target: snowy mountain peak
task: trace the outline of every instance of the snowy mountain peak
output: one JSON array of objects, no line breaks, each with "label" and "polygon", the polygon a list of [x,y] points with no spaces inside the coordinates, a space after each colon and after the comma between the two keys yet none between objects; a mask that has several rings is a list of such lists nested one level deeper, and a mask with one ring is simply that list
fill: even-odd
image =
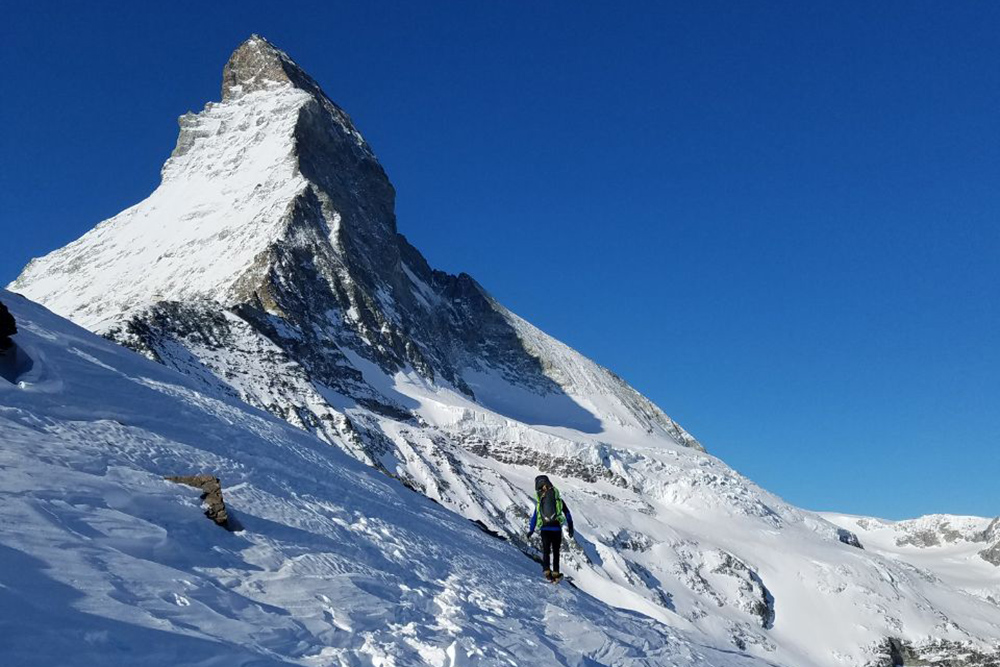
[{"label": "snowy mountain peak", "polygon": [[54,310],[102,333],[131,317],[132,313],[161,301],[212,300],[227,304],[268,291],[260,284],[273,255],[267,250],[309,227],[339,249],[347,236],[366,240],[366,245],[395,245],[394,192],[382,168],[346,114],[324,95],[316,83],[284,53],[259,36],[251,37],[238,48],[224,69],[224,102],[207,104],[201,112],[181,115],[177,145],[162,169],[162,183],[150,197],[101,224],[70,245],[32,262],[11,287],[41,296]]},{"label": "snowy mountain peak", "polygon": [[[508,311],[467,275],[454,276],[435,270],[396,230],[395,191],[377,159],[351,121],[287,55],[257,35],[241,44],[225,67],[225,100],[181,117],[178,144],[163,169],[163,182],[148,199],[104,222],[73,243],[31,263],[12,286],[79,323],[166,362],[165,341],[180,332],[162,332],[163,322],[209,318],[209,313],[220,308],[248,325],[263,345],[289,350],[314,385],[376,408],[380,414],[406,415],[408,399],[372,386],[355,357],[390,373],[413,371],[424,380],[514,419],[597,432],[609,427],[700,449],[700,445],[655,406],[616,376],[555,341]],[[322,426],[324,411],[341,400],[316,399],[300,420]],[[222,383],[247,400],[256,392]]]}]

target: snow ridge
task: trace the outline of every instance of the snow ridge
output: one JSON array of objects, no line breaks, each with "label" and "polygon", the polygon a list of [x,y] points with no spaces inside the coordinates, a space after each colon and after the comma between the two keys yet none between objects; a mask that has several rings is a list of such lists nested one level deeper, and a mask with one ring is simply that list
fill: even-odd
[{"label": "snow ridge", "polygon": [[102,223],[75,242],[39,260],[32,261],[11,288],[42,295],[54,310],[89,328],[100,331],[137,308],[165,299],[184,300],[226,294],[262,251],[281,237],[288,202],[304,191],[308,183],[298,174],[292,151],[296,112],[311,98],[293,87],[259,91],[225,104],[209,104],[201,114],[181,116],[178,146],[162,169],[162,183],[147,200]]}]

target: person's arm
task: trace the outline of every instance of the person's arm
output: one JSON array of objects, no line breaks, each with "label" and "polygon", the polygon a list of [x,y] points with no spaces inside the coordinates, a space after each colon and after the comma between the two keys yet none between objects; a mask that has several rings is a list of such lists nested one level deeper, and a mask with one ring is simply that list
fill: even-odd
[{"label": "person's arm", "polygon": [[563,500],[563,512],[565,516],[567,524],[568,532],[569,536],[572,537],[574,536],[574,532],[573,521],[572,516],[567,504]]},{"label": "person's arm", "polygon": [[537,506],[532,515],[530,522],[528,534],[530,536],[534,531],[536,526],[537,520]]}]

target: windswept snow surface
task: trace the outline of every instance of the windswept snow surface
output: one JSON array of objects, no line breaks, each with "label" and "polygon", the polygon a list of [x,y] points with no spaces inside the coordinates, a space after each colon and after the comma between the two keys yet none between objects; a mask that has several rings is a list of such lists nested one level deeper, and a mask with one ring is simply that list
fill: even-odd
[{"label": "windswept snow surface", "polygon": [[[194,381],[92,335],[19,296],[0,291],[18,321],[17,345],[34,364],[21,366],[14,383],[0,378],[0,664],[21,666],[174,665],[456,666],[463,665],[672,665],[761,666],[767,664],[736,652],[714,650],[688,635],[636,614],[612,609],[569,585],[553,586],[539,582],[537,566],[512,546],[344,454],[340,449],[244,404],[202,392]],[[202,517],[196,490],[164,481],[162,476],[204,472],[219,475],[229,510],[242,529],[229,533]]]},{"label": "windswept snow surface", "polygon": [[179,144],[162,169],[162,183],[149,198],[104,222],[73,243],[26,267],[23,279],[48,295],[47,307],[89,329],[102,329],[133,309],[167,298],[179,300],[222,295],[248,270],[257,255],[281,236],[289,202],[306,187],[291,150],[298,109],[313,98],[298,88],[276,86],[246,94],[227,103],[209,104],[202,113],[182,116]]}]

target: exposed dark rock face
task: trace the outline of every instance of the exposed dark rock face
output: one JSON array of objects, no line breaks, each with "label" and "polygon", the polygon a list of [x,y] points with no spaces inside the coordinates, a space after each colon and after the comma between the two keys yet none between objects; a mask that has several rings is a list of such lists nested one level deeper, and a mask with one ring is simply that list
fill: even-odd
[{"label": "exposed dark rock face", "polygon": [[980,557],[995,566],[1000,567],[1000,517],[996,517],[983,532],[976,536],[977,541],[986,542],[989,546],[979,553]]},{"label": "exposed dark rock face", "polygon": [[896,541],[897,546],[913,546],[923,548],[937,546],[970,540],[977,541],[981,537],[971,534],[968,528],[946,516],[932,516],[920,521],[921,526],[909,527],[913,522],[904,522],[900,525],[907,525],[907,529]]},{"label": "exposed dark rock face", "polygon": [[986,529],[976,537],[977,541],[981,541],[993,544],[1000,542],[1000,517],[998,517],[993,519]]},{"label": "exposed dark rock face", "polygon": [[760,627],[764,629],[770,629],[774,626],[775,614],[775,603],[774,598],[758,574],[735,556],[723,552],[722,562],[713,569],[714,573],[723,574],[738,580],[750,612],[760,620]]},{"label": "exposed dark rock face", "polygon": [[901,536],[896,541],[897,545],[904,546],[932,547],[962,541],[985,543],[984,548],[979,552],[979,556],[991,564],[1000,567],[1000,517],[995,518],[982,531],[972,532],[967,528],[962,529],[956,528],[948,518],[944,517],[938,521],[936,526],[927,527]]},{"label": "exposed dark rock face", "polygon": [[164,479],[169,481],[194,487],[202,491],[201,499],[205,502],[205,515],[218,525],[228,529],[232,529],[227,511],[223,499],[220,478],[207,474],[200,474],[192,476],[169,476]]},{"label": "exposed dark rock face", "polygon": [[634,532],[625,529],[621,529],[612,537],[611,544],[617,549],[624,551],[628,550],[639,552],[645,552],[652,548],[653,542],[648,536],[642,533]]},{"label": "exposed dark rock face", "polygon": [[887,639],[888,652],[892,667],[903,667],[908,659],[912,661],[915,657],[908,645],[894,638]]},{"label": "exposed dark rock face", "polygon": [[15,319],[6,306],[0,301],[0,379],[12,383],[16,382],[19,374],[30,367],[31,362],[17,347],[11,338],[17,331]]},{"label": "exposed dark rock face", "polygon": [[979,553],[980,557],[995,566],[1000,567],[1000,541],[998,543],[984,550]]},{"label": "exposed dark rock face", "polygon": [[476,520],[472,522],[483,532],[493,537],[502,541],[507,541],[508,538],[500,533],[491,529],[484,523],[480,520]]},{"label": "exposed dark rock face", "polygon": [[896,540],[897,546],[914,546],[923,548],[937,546],[941,545],[941,537],[937,532],[930,530],[921,530],[902,536]]},{"label": "exposed dark rock face", "polygon": [[934,640],[918,644],[894,638],[887,638],[876,650],[877,658],[865,667],[1000,667],[1000,647],[993,651],[984,652],[954,642]]},{"label": "exposed dark rock face", "polygon": [[622,488],[627,488],[629,482],[608,468],[580,461],[574,458],[562,458],[546,457],[536,450],[511,442],[494,441],[490,442],[474,438],[464,443],[467,450],[472,453],[512,465],[528,466],[544,474],[577,478],[589,482],[595,482],[602,479]]},{"label": "exposed dark rock face", "polygon": [[0,301],[0,351],[7,350],[13,347],[13,342],[10,337],[17,333],[16,323],[15,319],[6,306]]},{"label": "exposed dark rock face", "polygon": [[842,528],[838,528],[837,531],[839,541],[850,546],[860,549],[864,549],[864,548],[856,534],[848,530]]}]

